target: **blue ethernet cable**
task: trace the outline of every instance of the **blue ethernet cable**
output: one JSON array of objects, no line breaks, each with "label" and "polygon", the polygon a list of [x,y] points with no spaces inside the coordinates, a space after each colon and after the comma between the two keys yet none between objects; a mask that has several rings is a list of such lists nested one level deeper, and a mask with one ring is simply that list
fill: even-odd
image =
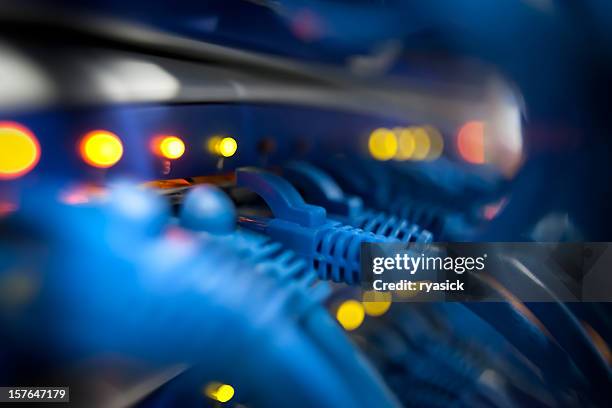
[{"label": "blue ethernet cable", "polygon": [[346,379],[354,385],[355,393],[362,393],[360,399],[364,401],[371,400],[371,395],[380,395],[384,388],[378,375],[374,373],[370,366],[349,342],[345,334],[323,309],[313,305],[320,305],[326,299],[330,289],[326,283],[319,281],[311,265],[307,265],[303,258],[297,258],[294,252],[283,248],[280,243],[272,241],[269,237],[252,231],[236,228],[236,211],[233,203],[221,189],[213,185],[205,184],[191,187],[183,198],[179,213],[180,225],[184,228],[201,233],[205,239],[215,241],[233,249],[240,258],[252,265],[257,272],[274,278],[296,292],[295,297],[304,303],[299,310],[311,310],[308,314],[302,313],[304,330],[324,348],[332,361],[345,372],[353,373]]},{"label": "blue ethernet cable", "polygon": [[366,406],[373,404],[395,404],[394,400],[378,375],[353,345],[349,341],[345,334],[321,306],[331,290],[326,283],[318,280],[312,268],[292,252],[282,248],[280,244],[263,235],[250,231],[236,228],[236,214],[234,204],[222,190],[215,186],[206,184],[190,188],[183,200],[179,216],[182,227],[205,234],[204,239],[231,249],[234,254],[250,265],[257,274],[272,278],[285,287],[287,292],[292,294],[293,315],[300,316],[299,320],[305,333],[316,342],[328,357],[332,364],[344,373],[352,373],[344,378],[353,390],[354,395]]},{"label": "blue ethernet cable", "polygon": [[[23,199],[19,211],[0,227],[15,231],[34,231],[31,239],[38,241],[44,255],[38,262],[40,289],[27,308],[16,310],[17,316],[0,313],[3,330],[12,334],[3,347],[11,348],[13,339],[19,339],[18,350],[36,350],[39,338],[44,334],[46,354],[52,353],[54,360],[46,363],[61,367],[93,356],[111,354],[156,365],[187,363],[191,368],[173,382],[186,385],[195,398],[190,405],[197,405],[203,383],[215,380],[233,384],[237,390],[237,399],[244,398],[253,406],[287,407],[368,406],[395,407],[400,404],[320,304],[305,308],[301,294],[292,281],[277,279],[241,258],[235,249],[223,241],[207,236],[173,232],[168,211],[158,196],[131,185],[111,190],[106,203],[78,206],[60,204],[56,201],[57,193],[39,191]],[[1,278],[24,262],[23,252],[13,250],[20,242],[1,241],[0,258],[9,263],[0,272]]]},{"label": "blue ethernet cable", "polygon": [[[381,318],[368,321],[359,335],[367,338],[366,353],[370,356],[404,404],[408,406],[418,406],[439,407],[453,405],[459,407],[480,406],[474,400],[485,398],[488,402],[492,396],[498,405],[510,406],[508,396],[484,385],[479,379],[486,370],[497,366],[497,359],[504,349],[503,338],[491,336],[485,324],[463,307],[458,309],[462,314],[452,313],[453,317],[460,316],[465,318],[456,324],[463,329],[458,332],[448,327],[444,322],[445,314],[449,309],[447,304],[429,304],[409,308],[395,307]],[[475,338],[466,336],[463,330],[469,331],[471,336],[476,332]],[[485,338],[480,338],[484,331]]]},{"label": "blue ethernet cable", "polygon": [[266,234],[306,259],[314,268],[321,279],[356,284],[361,283],[361,276],[359,256],[361,243],[399,242],[399,240],[368,232],[327,218],[326,211],[323,207],[306,204],[298,192],[288,181],[277,175],[254,168],[241,168],[236,171],[236,186],[246,188],[261,196],[273,213],[274,217],[246,216],[239,217],[240,226]]},{"label": "blue ethernet cable", "polygon": [[213,240],[233,249],[240,258],[252,265],[261,273],[272,276],[282,281],[291,281],[307,292],[312,301],[319,304],[325,301],[330,292],[330,288],[326,283],[319,281],[315,272],[307,262],[292,251],[283,248],[282,244],[274,241],[268,236],[247,230],[237,228],[235,206],[229,197],[219,188],[210,184],[202,184],[189,189],[182,201],[179,214],[179,223],[183,228],[205,234],[208,240]]},{"label": "blue ethernet cable", "polygon": [[348,159],[337,159],[320,165],[329,172],[334,179],[341,183],[345,190],[362,198],[368,207],[389,213],[401,219],[405,219],[431,232],[436,240],[445,239],[444,235],[448,227],[447,222],[456,222],[439,207],[417,201],[404,192],[397,191],[389,182],[394,178],[388,173],[390,169],[380,166],[368,166],[367,170],[363,168],[365,161],[353,162],[348,162]]},{"label": "blue ethernet cable", "polygon": [[327,173],[315,166],[305,162],[291,161],[284,166],[283,175],[305,195],[309,201],[328,210],[331,218],[376,234],[398,239],[402,242],[411,242],[428,243],[432,241],[432,234],[406,219],[365,208],[363,202],[359,197],[346,195],[338,184]]}]

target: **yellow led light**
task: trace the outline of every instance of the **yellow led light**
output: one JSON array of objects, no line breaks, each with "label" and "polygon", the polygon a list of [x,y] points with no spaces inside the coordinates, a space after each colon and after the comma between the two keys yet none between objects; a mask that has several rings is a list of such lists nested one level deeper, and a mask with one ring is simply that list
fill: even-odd
[{"label": "yellow led light", "polygon": [[426,125],[427,126],[423,126],[423,130],[427,133],[429,137],[430,147],[426,160],[434,160],[440,157],[444,149],[444,140],[441,134],[435,127]]},{"label": "yellow led light", "polygon": [[208,151],[214,154],[219,154],[218,149],[218,147],[222,138],[218,136],[214,136],[209,139],[207,143],[207,147]]},{"label": "yellow led light", "polygon": [[12,179],[20,177],[26,174],[34,168],[38,162],[40,157],[40,146],[35,136],[26,128],[16,123],[10,122],[0,122],[0,179]]},{"label": "yellow led light", "polygon": [[227,157],[231,157],[236,153],[237,149],[237,143],[235,139],[231,137],[224,137],[214,136],[208,140],[208,149],[210,152],[220,156]]},{"label": "yellow led light", "polygon": [[384,314],[388,311],[391,306],[392,302],[392,297],[390,293],[386,292],[377,292],[371,291],[369,292],[364,292],[362,300],[362,303],[366,314],[370,316],[380,316]]},{"label": "yellow led light", "polygon": [[398,148],[398,142],[395,133],[391,130],[384,128],[380,128],[373,131],[370,135],[368,142],[369,151],[372,157],[378,160],[383,161],[389,160],[396,155]]},{"label": "yellow led light", "polygon": [[154,139],[154,149],[156,153],[168,159],[178,159],[184,154],[185,150],[185,145],[183,141],[179,138],[175,136],[162,136]]},{"label": "yellow led light", "polygon": [[114,134],[108,131],[102,130],[95,130],[85,135],[80,144],[81,155],[85,162],[92,166],[102,168],[107,168],[113,166],[120,160],[123,154],[123,146],[121,140]]},{"label": "yellow led light", "polygon": [[416,160],[424,160],[428,157],[431,147],[431,142],[428,134],[424,128],[420,127],[413,127],[412,131],[415,141],[415,149],[411,159]]},{"label": "yellow led light", "polygon": [[235,393],[234,389],[231,385],[215,382],[206,385],[204,392],[206,396],[216,401],[224,403],[230,401],[233,397]]},{"label": "yellow led light", "polygon": [[345,330],[350,331],[357,329],[361,325],[364,320],[365,316],[364,308],[362,304],[355,300],[347,300],[341,304],[336,313],[336,318]]},{"label": "yellow led light", "polygon": [[397,131],[398,143],[398,148],[397,153],[395,157],[396,160],[407,160],[413,157],[416,147],[416,141],[413,133],[411,128],[403,128]]},{"label": "yellow led light", "polygon": [[220,141],[219,146],[219,152],[222,156],[226,157],[230,157],[234,155],[237,150],[237,144],[236,140],[230,137],[225,137]]}]

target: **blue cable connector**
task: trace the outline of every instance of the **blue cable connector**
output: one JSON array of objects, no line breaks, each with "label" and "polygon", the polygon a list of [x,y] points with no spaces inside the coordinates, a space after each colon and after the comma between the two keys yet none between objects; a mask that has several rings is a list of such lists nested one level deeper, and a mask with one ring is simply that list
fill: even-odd
[{"label": "blue cable connector", "polygon": [[249,189],[262,197],[273,213],[274,218],[252,216],[239,218],[239,223],[246,228],[264,233],[291,249],[310,262],[321,279],[357,285],[361,280],[359,254],[361,243],[372,242],[399,242],[398,240],[369,232],[328,219],[324,208],[317,206],[306,204],[298,192],[289,182],[277,175],[253,168],[242,168],[237,170],[237,186]]},{"label": "blue cable connector", "polygon": [[444,239],[449,215],[440,207],[416,200],[404,191],[400,191],[389,182],[393,177],[389,173],[389,169],[381,166],[368,165],[366,161],[350,162],[346,158],[328,163],[320,163],[334,178],[340,182],[349,193],[362,197],[368,207],[394,215],[400,219],[404,219],[423,228],[432,233],[436,240]]},{"label": "blue cable connector", "polygon": [[234,204],[224,191],[213,185],[205,184],[191,188],[184,197],[179,214],[180,224],[183,228],[207,234],[205,239],[214,241],[234,250],[238,257],[253,266],[259,272],[295,286],[307,292],[311,302],[320,304],[326,300],[330,292],[329,285],[319,281],[315,272],[309,264],[294,252],[283,248],[282,244],[274,241],[265,235],[242,229],[236,229],[236,213]]},{"label": "blue cable connector", "polygon": [[[44,336],[46,349],[52,351],[53,360],[44,363],[62,369],[97,356],[114,355],[126,356],[130,360],[158,366],[181,364],[191,368],[171,382],[177,386],[176,401],[182,401],[181,407],[202,405],[201,386],[211,381],[222,381],[236,386],[236,400],[244,399],[254,406],[284,407],[337,406],[400,406],[395,397],[322,306],[304,299],[298,283],[291,279],[279,279],[260,263],[252,263],[241,248],[229,245],[231,218],[216,217],[215,234],[193,234],[172,225],[169,208],[157,194],[127,185],[112,190],[105,201],[76,206],[57,203],[57,191],[34,191],[22,200],[20,209],[2,227],[11,231],[20,231],[44,250],[44,256],[30,258],[19,241],[0,241],[0,258],[9,268],[0,268],[0,278],[26,264],[33,264],[35,273],[32,277],[41,285],[25,308],[0,314],[3,329],[15,334],[2,345],[9,350],[37,350],[37,340]],[[219,191],[209,189],[204,193],[214,198],[204,204],[224,204]],[[210,226],[210,219],[198,225],[192,218],[193,225]],[[210,210],[210,214],[220,216],[218,210]]]},{"label": "blue cable connector", "polygon": [[411,242],[428,243],[432,241],[432,234],[404,218],[365,208],[363,202],[359,197],[346,195],[338,184],[324,171],[308,163],[295,161],[287,164],[284,169],[284,174],[288,179],[292,183],[306,195],[310,201],[327,209],[330,213],[330,217],[344,223],[380,235],[397,239],[402,242]]}]

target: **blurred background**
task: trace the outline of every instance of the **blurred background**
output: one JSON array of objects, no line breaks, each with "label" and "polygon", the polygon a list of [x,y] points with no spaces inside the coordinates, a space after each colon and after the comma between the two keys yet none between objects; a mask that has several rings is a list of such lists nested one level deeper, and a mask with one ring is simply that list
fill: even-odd
[{"label": "blurred background", "polygon": [[[461,1],[359,0],[3,1],[0,5],[0,386],[68,386],[74,406],[382,407],[387,406],[546,407],[609,406],[612,326],[609,303],[561,303],[555,290],[574,286],[581,277],[544,265],[545,273],[531,271],[518,260],[507,272],[521,278],[502,285],[494,275],[489,283],[506,301],[486,303],[403,303],[410,294],[362,292],[359,250],[361,243],[500,242],[611,242],[612,152],[609,96],[612,92],[612,3],[605,0],[465,0]],[[523,304],[514,294],[527,289],[536,292],[549,301]]]}]

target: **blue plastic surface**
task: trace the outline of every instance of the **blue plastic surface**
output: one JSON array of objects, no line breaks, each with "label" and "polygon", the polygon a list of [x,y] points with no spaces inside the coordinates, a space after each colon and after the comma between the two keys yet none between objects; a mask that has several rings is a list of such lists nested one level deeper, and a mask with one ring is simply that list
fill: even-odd
[{"label": "blue plastic surface", "polygon": [[362,242],[397,242],[397,240],[325,219],[325,210],[321,207],[306,204],[293,186],[281,177],[271,173],[251,168],[241,168],[236,171],[236,182],[239,187],[244,187],[261,196],[272,211],[274,218],[250,217],[243,217],[239,219],[241,226],[265,233],[294,251],[309,261],[322,279],[330,279],[336,282],[345,282],[351,284],[359,284],[361,280],[360,274],[359,251]]},{"label": "blue plastic surface", "polygon": [[222,190],[215,186],[211,185],[201,185],[191,188],[184,198],[180,211],[180,217],[181,225],[189,229],[197,231],[205,231],[214,234],[228,234],[233,232],[236,227],[236,213],[235,208],[232,202]]},{"label": "blue plastic surface", "polygon": [[362,199],[356,196],[345,195],[340,186],[326,173],[322,170],[305,162],[292,161],[284,167],[284,175],[298,188],[303,191],[309,201],[326,208],[330,213],[330,217],[342,222],[375,234],[397,239],[403,242],[420,242],[424,243],[431,242],[433,238],[430,232],[422,229],[421,227],[402,218],[388,215],[383,212],[373,211],[365,208]]}]

